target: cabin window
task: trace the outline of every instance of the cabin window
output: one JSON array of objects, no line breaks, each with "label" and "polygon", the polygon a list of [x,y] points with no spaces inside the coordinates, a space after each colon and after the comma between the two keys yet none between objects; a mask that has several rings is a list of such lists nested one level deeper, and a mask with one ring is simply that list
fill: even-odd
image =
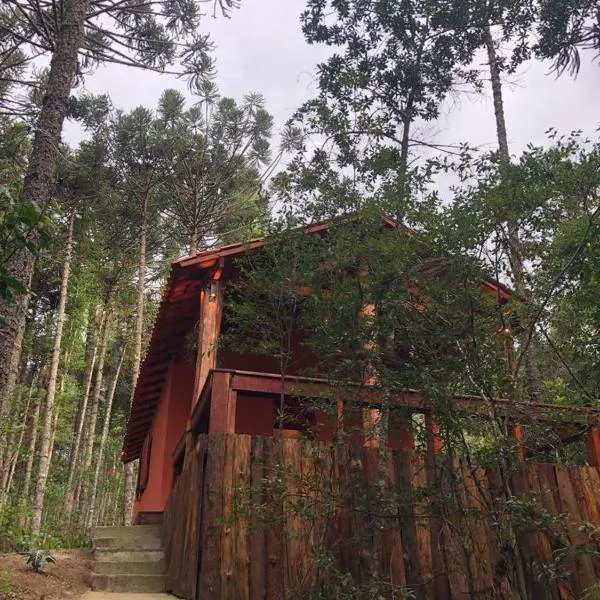
[{"label": "cabin window", "polygon": [[152,446],[152,438],[148,437],[145,444],[142,455],[142,459],[139,470],[138,479],[137,494],[138,498],[143,493],[147,486],[149,475]]}]

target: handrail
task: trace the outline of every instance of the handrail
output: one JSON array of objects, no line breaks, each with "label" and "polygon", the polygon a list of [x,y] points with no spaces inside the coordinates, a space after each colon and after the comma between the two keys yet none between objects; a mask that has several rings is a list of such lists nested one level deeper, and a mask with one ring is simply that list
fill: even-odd
[{"label": "handrail", "polygon": [[[376,406],[381,403],[380,390],[374,386],[363,386],[355,383],[334,381],[323,378],[297,375],[283,375],[263,372],[216,368],[209,371],[191,414],[189,431],[196,432],[210,400],[214,376],[219,373],[230,373],[231,388],[239,392],[257,392],[267,394],[281,393],[280,382],[284,384],[284,395],[303,395],[307,397],[329,397],[333,400],[343,400],[356,389],[359,393],[358,403],[363,406]],[[600,410],[590,407],[571,406],[543,403],[516,404],[507,398],[495,398],[488,402],[480,396],[457,394],[453,396],[459,410],[465,413],[484,417],[489,415],[491,407],[501,417],[527,424],[527,420],[565,424],[576,424],[583,425],[587,428],[600,424]],[[433,408],[431,401],[423,397],[418,390],[409,388],[399,391],[396,406],[421,413],[430,414]],[[186,431],[177,445],[173,454],[173,460],[179,455]],[[262,380],[264,385],[257,384]]]}]

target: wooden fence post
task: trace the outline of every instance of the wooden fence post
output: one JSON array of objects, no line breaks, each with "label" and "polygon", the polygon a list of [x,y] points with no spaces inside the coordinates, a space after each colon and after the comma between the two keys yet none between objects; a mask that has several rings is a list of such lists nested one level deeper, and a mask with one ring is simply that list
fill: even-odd
[{"label": "wooden fence post", "polygon": [[440,433],[440,426],[431,413],[425,413],[425,424],[427,447],[427,452],[430,457],[442,452],[442,439]]},{"label": "wooden fence post", "polygon": [[521,423],[514,422],[511,427],[511,436],[515,442],[516,450],[516,456],[518,461],[523,462],[525,461],[525,452],[523,444],[523,431]]}]

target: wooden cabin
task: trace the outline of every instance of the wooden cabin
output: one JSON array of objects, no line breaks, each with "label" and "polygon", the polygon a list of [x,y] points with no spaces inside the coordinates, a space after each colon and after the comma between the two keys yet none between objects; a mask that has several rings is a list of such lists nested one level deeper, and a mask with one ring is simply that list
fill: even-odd
[{"label": "wooden cabin", "polygon": [[[160,521],[175,482],[182,469],[186,450],[186,433],[203,434],[248,434],[252,436],[293,436],[303,425],[292,423],[284,429],[276,428],[277,412],[282,392],[287,399],[329,397],[331,390],[327,381],[304,376],[308,369],[316,366],[314,357],[299,343],[293,346],[293,359],[282,382],[276,360],[264,355],[234,352],[217,344],[223,326],[224,289],[237,275],[234,261],[249,252],[260,252],[265,242],[261,239],[208,250],[173,262],[160,306],[146,356],[141,368],[125,436],[122,457],[124,462],[141,459],[134,512],[135,523],[148,523]],[[406,391],[400,399],[404,407],[424,413],[430,435],[428,442],[433,452],[439,445],[434,421],[418,391]],[[335,434],[336,423],[329,413],[315,410],[311,415],[312,425],[318,440],[326,441]],[[392,449],[409,449],[414,443],[409,423],[391,429],[389,444]],[[481,285],[482,293],[495,295],[503,302],[511,292],[495,281],[484,281]],[[471,412],[488,410],[474,398],[456,399]],[[325,235],[329,227],[326,223],[305,227],[306,235]],[[197,338],[196,358],[189,356],[189,338]],[[363,410],[365,429],[374,409]],[[397,227],[393,221],[384,218],[383,227]],[[591,443],[596,445],[596,453],[600,452],[599,440],[596,436]]]}]

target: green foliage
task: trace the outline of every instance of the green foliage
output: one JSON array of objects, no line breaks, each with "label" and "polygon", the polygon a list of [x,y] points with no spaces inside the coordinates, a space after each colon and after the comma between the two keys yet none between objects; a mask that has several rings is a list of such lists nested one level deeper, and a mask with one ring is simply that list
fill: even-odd
[{"label": "green foliage", "polygon": [[3,600],[15,600],[16,598],[15,589],[11,579],[10,572],[8,569],[0,569],[0,597]]},{"label": "green foliage", "polygon": [[584,591],[583,600],[600,600],[600,581]]},{"label": "green foliage", "polygon": [[552,60],[556,71],[560,74],[566,71],[573,75],[577,74],[581,65],[580,50],[594,50],[597,54],[600,50],[600,30],[598,26],[599,18],[597,2],[593,0],[539,0],[538,4],[537,25],[538,40],[535,46],[536,53],[539,57]]},{"label": "green foliage", "polygon": [[15,293],[20,295],[26,291],[22,283],[13,276],[8,266],[12,258],[21,250],[28,250],[37,253],[40,244],[44,244],[49,241],[52,229],[52,222],[45,209],[34,203],[22,203],[19,199],[19,184],[8,186],[0,186],[0,260],[0,298],[10,301]]},{"label": "green foliage", "polygon": [[[366,0],[354,0],[342,3],[319,0],[311,0],[302,17],[303,31],[308,42],[326,44],[340,50],[318,66],[319,95],[299,109],[297,120],[304,135],[319,134],[327,139],[310,158],[310,176],[319,187],[324,203],[334,199],[324,192],[330,186],[361,190],[363,197],[381,188],[389,200],[392,215],[406,212],[410,194],[408,183],[412,154],[422,141],[416,138],[415,129],[419,124],[437,119],[442,102],[453,89],[466,83],[480,85],[476,72],[470,65],[481,38],[467,28],[455,29],[447,22],[452,3],[427,0],[373,3]],[[343,181],[330,171],[332,161],[339,169],[352,169],[352,175]],[[338,210],[352,201],[338,192],[335,196]],[[308,153],[304,154],[295,166],[301,169]]]},{"label": "green foliage", "polygon": [[31,551],[28,557],[26,564],[31,566],[32,569],[37,573],[42,573],[47,562],[54,563],[56,562],[54,558],[50,555],[48,551],[39,549],[36,549]]}]

